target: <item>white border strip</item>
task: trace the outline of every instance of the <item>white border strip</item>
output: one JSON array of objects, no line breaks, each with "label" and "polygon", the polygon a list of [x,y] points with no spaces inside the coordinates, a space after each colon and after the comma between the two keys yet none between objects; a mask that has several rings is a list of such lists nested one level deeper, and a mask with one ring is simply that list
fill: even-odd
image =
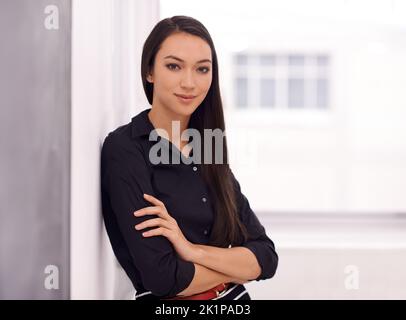
[{"label": "white border strip", "polygon": [[149,294],[152,294],[152,291],[146,291],[148,292],[144,292],[138,295],[135,295],[135,300],[139,297]]},{"label": "white border strip", "polygon": [[237,300],[243,295],[248,292],[245,290],[243,292],[238,295],[238,296],[233,299],[233,300]]},{"label": "white border strip", "polygon": [[227,295],[239,285],[240,284],[235,284],[234,287],[232,287],[222,292],[218,297],[211,299],[212,300],[216,300],[221,298]]}]

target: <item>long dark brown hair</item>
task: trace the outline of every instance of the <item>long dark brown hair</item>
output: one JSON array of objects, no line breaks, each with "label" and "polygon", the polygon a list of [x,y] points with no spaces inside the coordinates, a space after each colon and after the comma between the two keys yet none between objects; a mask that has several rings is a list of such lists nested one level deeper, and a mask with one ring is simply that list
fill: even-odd
[{"label": "long dark brown hair", "polygon": [[[148,74],[153,68],[156,55],[163,41],[172,34],[182,32],[197,36],[206,41],[211,48],[212,58],[212,81],[211,86],[204,100],[192,114],[189,123],[189,127],[198,130],[203,140],[203,146],[202,159],[205,159],[204,129],[219,129],[225,132],[225,126],[222,102],[220,94],[217,57],[213,42],[209,33],[202,23],[195,19],[187,16],[174,16],[162,20],[155,26],[146,40],[143,47],[141,66],[141,74],[143,85],[148,101],[152,106],[153,100],[153,84],[146,80]],[[236,195],[236,185],[233,181],[228,161],[226,137],[224,135],[223,146],[223,159],[222,164],[208,164],[202,163],[202,174],[213,200],[215,213],[214,223],[209,241],[211,245],[225,247],[242,243],[248,238],[247,231],[239,218]],[[212,143],[212,159],[216,159],[216,150]]]}]

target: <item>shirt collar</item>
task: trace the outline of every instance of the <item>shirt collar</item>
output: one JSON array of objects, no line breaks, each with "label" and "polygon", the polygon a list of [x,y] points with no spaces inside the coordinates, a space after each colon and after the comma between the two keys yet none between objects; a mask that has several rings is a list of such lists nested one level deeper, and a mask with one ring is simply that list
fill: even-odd
[{"label": "shirt collar", "polygon": [[133,138],[137,137],[141,137],[147,135],[149,136],[150,132],[155,129],[153,125],[149,119],[148,114],[151,109],[152,108],[148,108],[132,118],[132,136]]}]

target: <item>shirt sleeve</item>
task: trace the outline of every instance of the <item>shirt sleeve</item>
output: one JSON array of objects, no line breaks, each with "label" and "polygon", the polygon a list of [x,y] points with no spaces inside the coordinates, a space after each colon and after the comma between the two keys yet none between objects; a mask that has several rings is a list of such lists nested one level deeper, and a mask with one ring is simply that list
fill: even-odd
[{"label": "shirt sleeve", "polygon": [[233,182],[236,192],[236,196],[238,212],[242,222],[247,229],[249,236],[247,241],[240,246],[245,247],[253,252],[261,268],[261,274],[255,279],[251,279],[258,281],[271,278],[275,275],[278,264],[278,255],[275,249],[274,243],[267,235],[265,229],[251,208],[248,200],[241,191],[241,188],[239,183],[233,174],[232,175]]},{"label": "shirt sleeve", "polygon": [[147,164],[140,147],[135,147],[136,142],[132,141],[124,142],[126,138],[109,134],[103,144],[101,158],[101,171],[102,187],[108,193],[112,208],[120,230],[130,252],[134,265],[140,272],[144,288],[159,296],[175,296],[189,286],[194,276],[195,268],[194,263],[180,259],[171,242],[164,236],[143,237],[141,233],[157,227],[152,227],[136,230],[135,225],[149,219],[157,218],[157,215],[146,215],[139,217],[134,216],[134,211],[152,205],[143,198],[143,192],[155,196],[152,186]]}]

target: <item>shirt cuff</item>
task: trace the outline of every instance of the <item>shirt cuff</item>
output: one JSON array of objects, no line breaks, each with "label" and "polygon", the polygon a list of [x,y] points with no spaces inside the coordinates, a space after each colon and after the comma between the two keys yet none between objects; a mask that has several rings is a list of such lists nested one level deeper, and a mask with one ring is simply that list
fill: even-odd
[{"label": "shirt cuff", "polygon": [[273,277],[276,271],[278,260],[278,258],[274,250],[268,244],[263,242],[259,240],[260,241],[248,241],[240,246],[247,248],[253,252],[257,259],[258,263],[261,268],[261,272],[259,276],[255,279],[250,279],[258,281],[268,279]]},{"label": "shirt cuff", "polygon": [[177,279],[175,287],[169,292],[168,297],[172,297],[177,295],[177,294],[181,292],[189,286],[192,281],[194,277],[195,271],[195,267],[194,263],[179,258],[178,261],[177,269],[176,274],[176,279]]}]

